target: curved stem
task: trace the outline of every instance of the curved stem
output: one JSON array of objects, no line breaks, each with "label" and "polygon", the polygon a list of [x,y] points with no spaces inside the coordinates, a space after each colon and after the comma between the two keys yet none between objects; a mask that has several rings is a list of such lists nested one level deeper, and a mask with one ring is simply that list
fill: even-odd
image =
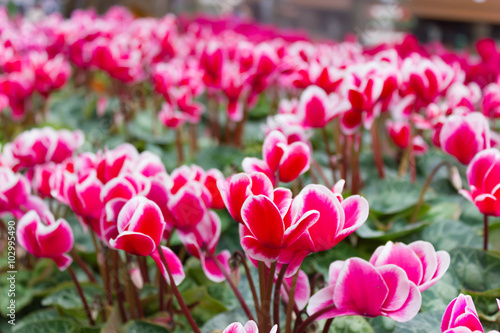
[{"label": "curved stem", "polygon": [[283,283],[284,276],[288,267],[288,264],[284,264],[286,265],[283,265],[278,275],[277,280],[275,285],[273,301],[274,302],[273,307],[273,316],[274,324],[278,324],[278,331],[279,329],[280,320],[279,315],[280,317],[279,311],[280,297],[281,287],[282,281]]},{"label": "curved stem", "polygon": [[415,222],[419,212],[424,199],[425,194],[429,187],[434,177],[441,167],[445,165],[449,165],[450,163],[446,161],[444,161],[440,163],[431,171],[425,182],[420,193],[419,198],[415,207],[415,209],[410,220],[410,224]]},{"label": "curved stem", "polygon": [[332,305],[327,306],[308,317],[298,328],[295,333],[300,333],[305,331],[309,325],[322,315],[336,308],[334,304],[330,304]]},{"label": "curved stem", "polygon": [[175,283],[170,269],[160,244],[157,249],[160,255],[161,260],[167,272],[170,282],[170,286],[188,322],[193,332],[197,333],[201,333],[201,332],[193,318],[180,293]]},{"label": "curved stem", "polygon": [[231,277],[225,268],[214,254],[209,251],[205,251],[208,255],[215,263],[226,279],[234,293],[241,305],[244,311],[250,320],[255,320],[252,313],[251,312],[242,295],[238,288],[236,287],[231,278]]},{"label": "curved stem", "polygon": [[258,311],[259,306],[260,308],[259,302],[259,298],[258,298],[254,282],[249,269],[246,259],[245,255],[240,251],[236,251],[234,254],[237,256],[239,256],[244,267],[252,294],[253,300],[254,300],[255,310]]},{"label": "curved stem", "polygon": [[89,279],[90,282],[98,284],[96,279],[89,269],[85,264],[78,254],[76,252],[74,249],[71,249],[70,253],[72,257],[79,266],[85,273]]},{"label": "curved stem", "polygon": [[292,314],[294,309],[295,301],[295,293],[298,279],[299,271],[297,271],[297,273],[293,276],[291,286],[290,292],[288,296],[288,302],[286,312],[286,328],[285,332],[287,333],[291,333],[292,327]]},{"label": "curved stem", "polygon": [[484,225],[484,240],[483,247],[484,251],[487,251],[488,249],[488,235],[489,231],[488,222],[488,215],[484,214],[484,221],[483,219]]},{"label": "curved stem", "polygon": [[95,323],[93,319],[91,314],[90,309],[86,300],[82,289],[71,266],[69,268],[68,266],[68,271],[75,284],[76,288],[81,299],[90,325],[95,327]]},{"label": "curved stem", "polygon": [[333,318],[331,318],[327,320],[324,326],[323,333],[328,333],[330,328],[333,321]]}]

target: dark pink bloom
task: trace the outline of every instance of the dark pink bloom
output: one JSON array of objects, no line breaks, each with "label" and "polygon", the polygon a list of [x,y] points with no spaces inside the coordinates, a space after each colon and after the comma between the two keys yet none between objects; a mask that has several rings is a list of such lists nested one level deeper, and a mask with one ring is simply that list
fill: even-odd
[{"label": "dark pink bloom", "polygon": [[[259,330],[257,325],[254,321],[250,320],[244,325],[238,322],[235,322],[226,327],[222,333],[259,333]],[[276,333],[279,326],[275,325],[274,325],[270,331],[269,333]],[[264,333],[266,332],[261,332]]]},{"label": "dark pink bloom", "polygon": [[163,103],[162,108],[158,115],[160,122],[165,126],[171,128],[176,129],[182,126],[189,118],[182,112],[175,110],[167,103]]},{"label": "dark pink bloom", "polygon": [[484,88],[482,94],[483,92],[483,97],[481,101],[481,110],[483,114],[487,117],[492,118],[496,118],[500,117],[500,84],[496,83],[491,83]]},{"label": "dark pink bloom", "polygon": [[500,150],[493,148],[480,151],[472,160],[467,168],[467,177],[469,184],[469,191],[465,190],[460,190],[461,194],[474,204],[476,205],[480,212],[486,215],[500,216]]},{"label": "dark pink bloom", "polygon": [[310,147],[306,144],[302,142],[294,142],[289,145],[286,138],[280,131],[272,131],[266,137],[264,141],[262,150],[263,160],[248,157],[243,160],[242,165],[245,172],[264,172],[274,184],[276,177],[283,182],[290,182],[294,180],[309,169],[310,165],[311,151]]},{"label": "dark pink bloom", "polygon": [[270,198],[264,195],[250,195],[245,201],[241,209],[241,214],[244,225],[240,226],[241,244],[247,255],[252,259],[267,262],[269,263],[278,259],[281,251],[291,245],[305,233],[310,227],[314,225],[320,216],[317,210],[310,210],[291,220],[285,218],[290,206],[291,192],[279,188],[274,191],[278,191],[279,195],[274,195]]},{"label": "dark pink bloom", "polygon": [[176,255],[168,248],[163,246],[159,248],[165,226],[162,214],[158,206],[153,202],[143,197],[135,197],[124,205],[119,214],[117,223],[119,234],[115,239],[110,240],[110,245],[115,248],[120,249],[132,254],[140,256],[151,256],[159,267],[164,278],[170,283],[169,278],[158,251],[162,250],[172,274],[176,284],[179,284],[184,278],[184,273],[182,264]]},{"label": "dark pink bloom", "polygon": [[447,118],[442,127],[439,135],[441,148],[447,153],[452,155],[460,162],[467,165],[479,151],[490,147],[490,134],[489,125],[486,118],[480,113],[474,112],[465,116],[459,115],[452,115]]},{"label": "dark pink bloom", "polygon": [[309,315],[327,307],[332,306],[331,310],[318,317],[318,320],[328,318],[357,315],[368,317],[386,316],[396,321],[403,322],[411,320],[419,311],[421,304],[421,295],[415,284],[409,280],[404,270],[394,265],[388,265],[376,267],[360,258],[352,258],[345,261],[335,261],[330,265],[328,286],[318,291],[311,298],[307,310]]},{"label": "dark pink bloom", "polygon": [[31,189],[28,180],[23,175],[15,173],[9,168],[5,167],[0,167],[0,215],[6,212],[20,211],[21,206],[25,204],[29,199]]},{"label": "dark pink bloom", "polygon": [[251,195],[258,195],[262,194],[270,198],[273,194],[273,186],[270,180],[265,174],[258,172],[248,173],[241,173],[231,176],[226,181],[218,181],[217,184],[226,207],[231,215],[237,222],[242,223],[241,211],[244,201]]},{"label": "dark pink bloom", "polygon": [[460,333],[485,332],[480,321],[473,301],[471,297],[472,296],[460,294],[459,296],[450,302],[443,316],[441,326],[441,332],[446,333]]},{"label": "dark pink bloom", "polygon": [[30,168],[35,165],[50,162],[61,163],[67,158],[72,156],[76,149],[77,149],[84,143],[84,137],[82,131],[55,130],[49,127],[38,129],[36,128],[22,133],[13,141],[4,147],[4,156],[13,168]]},{"label": "dark pink bloom", "polygon": [[450,255],[445,251],[440,251],[436,252],[432,244],[424,241],[417,241],[407,245],[402,243],[394,243],[390,241],[384,246],[378,247],[370,259],[370,263],[377,267],[390,264],[396,265],[405,271],[409,280],[413,282],[418,288],[422,292],[436,283],[446,272],[450,264]]},{"label": "dark pink bloom", "polygon": [[36,257],[41,258],[49,258],[55,261],[60,270],[64,270],[72,263],[72,259],[67,253],[73,248],[73,233],[71,228],[67,221],[63,219],[55,220],[51,213],[47,211],[43,219],[47,224],[43,223],[39,215],[34,211],[28,211],[19,221],[17,227],[17,237],[19,244],[23,247],[30,253]]},{"label": "dark pink bloom", "polygon": [[316,86],[310,86],[302,93],[297,110],[297,115],[303,126],[313,128],[322,128],[332,120],[336,116],[343,113],[349,109],[349,104],[346,100],[340,99],[338,95],[335,94],[327,95],[324,90]]}]

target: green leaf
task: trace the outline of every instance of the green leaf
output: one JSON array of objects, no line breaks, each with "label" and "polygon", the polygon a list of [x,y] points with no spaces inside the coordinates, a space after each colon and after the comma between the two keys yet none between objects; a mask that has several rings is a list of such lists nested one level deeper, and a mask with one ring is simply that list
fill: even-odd
[{"label": "green leaf", "polygon": [[223,330],[230,324],[234,322],[238,322],[245,323],[248,321],[248,318],[244,312],[240,307],[231,311],[225,312],[213,317],[204,324],[201,328],[202,333],[208,333],[212,332],[216,330]]},{"label": "green leaf", "polygon": [[[15,299],[15,304],[17,313],[32,302],[34,294],[33,290],[28,286],[29,280],[31,277],[31,272],[26,270],[22,270],[14,274],[5,273],[0,275],[0,314],[4,316],[8,313],[7,307],[10,303],[11,299]],[[6,280],[12,276],[15,276],[15,280]],[[14,288],[10,288],[11,282],[9,281],[13,281]]]},{"label": "green leaf", "polygon": [[144,321],[134,321],[128,324],[127,323],[127,328],[125,332],[130,333],[142,333],[146,332],[151,333],[166,333],[170,331],[166,328],[162,326],[152,323]]},{"label": "green leaf", "polygon": [[373,333],[374,331],[372,327],[364,317],[358,316],[349,316],[347,317],[339,317],[334,319],[330,328],[329,332],[342,333]]},{"label": "green leaf", "polygon": [[468,225],[461,221],[457,221],[444,219],[426,227],[422,230],[402,240],[403,242],[408,243],[418,240],[422,240],[427,241],[433,244],[436,250],[441,250],[450,251],[456,248],[465,246],[468,247],[480,248],[482,245],[482,238],[478,235],[477,231]]},{"label": "green leaf", "polygon": [[[83,308],[83,304],[81,299],[75,286],[72,282],[67,282],[60,285],[49,295],[42,300],[42,305],[47,306],[55,305],[67,310],[78,309]],[[97,295],[100,295],[103,300],[104,298],[104,293],[101,287],[94,284],[86,283],[80,283],[86,300],[89,305],[93,303]]]},{"label": "green leaf", "polygon": [[[388,179],[384,180],[378,180],[372,182],[361,191],[370,204],[370,211],[373,212],[384,215],[396,214],[414,206],[417,202],[422,188],[420,185],[412,183],[408,181],[397,179]],[[424,196],[424,200],[429,200],[435,196],[431,190],[428,190]]]},{"label": "green leaf", "polygon": [[13,332],[18,333],[76,333],[80,332],[79,326],[74,322],[68,319],[57,318],[59,319],[51,319],[31,322],[31,323],[21,326],[13,330]]},{"label": "green leaf", "polygon": [[376,239],[385,241],[397,239],[408,235],[416,232],[420,230],[431,223],[430,221],[424,221],[412,223],[407,222],[406,220],[400,219],[393,223],[390,230],[381,230],[376,227],[374,221],[369,218],[356,232],[361,238],[370,239]]},{"label": "green leaf", "polygon": [[474,292],[485,292],[500,288],[500,258],[484,251],[480,249],[472,248],[457,248],[450,251],[451,263],[448,273],[454,278],[454,282],[456,286],[464,290],[468,290]]},{"label": "green leaf", "polygon": [[439,311],[427,311],[429,312],[418,313],[417,316],[408,322],[404,323],[396,323],[396,327],[393,333],[439,333],[440,331],[441,321],[443,313]]}]

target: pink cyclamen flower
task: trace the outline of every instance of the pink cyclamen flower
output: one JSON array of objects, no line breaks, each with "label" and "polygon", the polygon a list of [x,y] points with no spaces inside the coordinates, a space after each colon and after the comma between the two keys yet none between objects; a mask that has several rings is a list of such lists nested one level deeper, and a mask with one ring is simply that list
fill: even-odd
[{"label": "pink cyclamen flower", "polygon": [[317,222],[320,216],[317,210],[310,210],[293,219],[285,219],[290,207],[291,192],[287,189],[277,188],[272,198],[262,195],[250,195],[245,201],[241,209],[241,214],[244,225],[240,226],[241,244],[247,255],[252,259],[269,263],[275,261],[279,258],[281,251],[291,245],[305,233],[312,226]]},{"label": "pink cyclamen flower", "polygon": [[120,211],[118,218],[117,225],[119,234],[116,238],[110,240],[110,245],[115,248],[119,249],[131,254],[141,256],[151,256],[154,260],[160,269],[162,274],[168,283],[170,283],[169,278],[164,265],[163,265],[159,251],[163,251],[168,265],[170,269],[176,285],[182,282],[185,277],[182,264],[178,257],[168,248],[163,246],[159,247],[162,238],[165,225],[161,211],[157,205],[152,201],[143,197],[135,197],[126,203]]},{"label": "pink cyclamen flower", "polygon": [[496,216],[500,216],[500,150],[493,148],[480,151],[472,160],[467,168],[466,172],[470,190],[459,190],[460,194],[476,205],[480,212],[486,215]]},{"label": "pink cyclamen flower", "polygon": [[74,151],[80,147],[84,141],[84,137],[81,131],[55,130],[49,126],[41,129],[36,128],[22,133],[16,137],[12,143],[7,144],[4,149],[4,155],[7,159],[10,166],[14,168],[21,168],[30,167],[48,162],[61,163],[67,158],[73,155]]},{"label": "pink cyclamen flower", "polygon": [[265,173],[274,184],[276,178],[285,183],[293,181],[308,170],[310,166],[311,150],[309,146],[302,142],[294,142],[290,144],[284,134],[278,131],[272,131],[266,137],[264,141],[262,150],[263,160],[248,157],[243,160],[242,165],[245,172],[252,172],[256,171]]},{"label": "pink cyclamen flower", "polygon": [[356,230],[365,222],[368,217],[369,207],[367,200],[359,195],[356,195],[343,199],[340,193],[335,193],[322,185],[307,185],[294,199],[290,211],[292,219],[296,219],[311,210],[315,210],[319,212],[320,216],[316,224],[307,230],[314,245],[314,251],[325,251],[331,249],[343,239]]},{"label": "pink cyclamen flower", "polygon": [[23,175],[15,173],[8,167],[0,167],[0,215],[5,212],[19,211],[21,205],[25,204],[28,200],[31,190],[28,180]]},{"label": "pink cyclamen flower", "polygon": [[41,258],[50,258],[55,262],[60,270],[65,270],[72,263],[72,259],[67,253],[72,249],[74,241],[72,229],[67,221],[59,218],[56,222],[51,212],[46,211],[45,216],[42,217],[47,224],[43,223],[41,218],[35,211],[31,210],[24,215],[19,221],[17,227],[17,237],[19,244],[23,247],[30,253],[36,257]]},{"label": "pink cyclamen flower", "polygon": [[452,300],[446,309],[441,322],[441,332],[446,333],[452,333],[485,332],[480,321],[473,301],[471,297],[472,296],[460,294],[458,297]]},{"label": "pink cyclamen flower", "polygon": [[338,95],[333,94],[329,95],[322,89],[316,86],[310,86],[302,93],[297,110],[297,114],[303,126],[314,128],[322,128],[332,120],[336,116],[343,113],[348,110],[350,106],[347,100],[339,99]]},{"label": "pink cyclamen flower", "polygon": [[219,180],[217,183],[220,192],[225,205],[232,217],[239,223],[243,223],[241,215],[241,211],[244,201],[251,195],[258,195],[262,194],[268,197],[273,196],[273,185],[269,179],[264,173],[258,172],[254,172],[250,173],[241,173],[230,176],[226,181]]},{"label": "pink cyclamen flower", "polygon": [[416,241],[407,245],[402,243],[394,243],[390,241],[383,246],[377,248],[370,259],[370,263],[377,267],[390,264],[396,265],[404,270],[409,278],[418,288],[422,292],[436,283],[446,272],[450,264],[450,255],[445,251],[440,251],[436,252],[432,244],[424,241]]},{"label": "pink cyclamen flower", "polygon": [[[257,324],[252,320],[250,320],[244,325],[238,322],[235,322],[226,327],[222,333],[259,333],[259,330]],[[276,333],[279,326],[275,325],[274,325],[270,331],[269,333]]]},{"label": "pink cyclamen flower", "polygon": [[403,322],[411,320],[418,312],[421,305],[421,295],[416,285],[409,280],[404,270],[394,265],[387,265],[376,267],[361,258],[352,258],[345,261],[335,261],[330,265],[328,286],[318,291],[311,297],[307,310],[309,316],[321,310],[327,311],[316,320],[336,317],[358,315],[368,317],[386,316],[396,321]]},{"label": "pink cyclamen flower", "polygon": [[479,151],[483,150],[490,147],[490,131],[487,119],[480,112],[474,112],[465,116],[459,115],[452,115],[447,118],[442,127],[439,135],[441,148],[447,153],[455,157],[460,163],[467,165]]}]

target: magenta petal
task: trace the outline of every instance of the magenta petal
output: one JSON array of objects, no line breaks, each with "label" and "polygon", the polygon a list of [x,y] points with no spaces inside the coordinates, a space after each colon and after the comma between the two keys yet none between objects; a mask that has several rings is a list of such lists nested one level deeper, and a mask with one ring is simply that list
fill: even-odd
[{"label": "magenta petal", "polygon": [[309,146],[302,142],[295,142],[288,146],[284,156],[281,163],[279,167],[279,175],[280,181],[287,183],[294,180],[309,169],[310,165],[311,152]]},{"label": "magenta petal", "polygon": [[[304,271],[300,270],[298,273],[298,277],[296,289],[294,297],[297,306],[299,310],[304,309],[308,302],[311,295],[310,294],[311,292],[309,280],[307,276]],[[288,294],[283,285],[280,292],[284,301],[288,303]],[[288,278],[284,279],[283,283],[286,283],[290,289],[293,277]]]},{"label": "magenta petal", "polygon": [[437,269],[438,265],[435,249],[431,243],[423,241],[415,241],[407,246],[414,251],[419,258],[422,263],[423,269],[423,277],[422,282],[425,282],[431,279],[434,275]]},{"label": "magenta petal", "polygon": [[274,196],[273,201],[278,208],[282,217],[285,217],[290,207],[292,200],[292,193],[290,189],[279,187],[274,190]]},{"label": "magenta petal", "polygon": [[342,261],[338,260],[330,264],[329,269],[329,273],[328,284],[332,286],[334,286],[335,285],[339,275],[345,263],[345,261]]},{"label": "magenta petal", "polygon": [[222,333],[246,333],[246,331],[242,324],[238,322],[235,322],[226,327]]},{"label": "magenta petal", "polygon": [[369,206],[368,201],[364,198],[358,195],[354,195],[347,198],[341,202],[341,205],[344,210],[345,216],[345,221],[343,229],[338,233],[339,241],[358,229],[363,223],[367,220],[369,212]]},{"label": "magenta petal", "polygon": [[308,230],[315,245],[317,251],[321,251],[328,250],[338,243],[337,235],[339,231],[343,229],[345,218],[344,211],[335,194],[323,185],[307,185],[293,201],[291,208],[291,216],[294,221],[298,220],[302,215],[309,211],[314,210],[318,211],[320,216],[317,222]]},{"label": "magenta petal", "polygon": [[410,285],[411,283],[408,279],[405,271],[397,266],[393,265],[385,265],[383,266],[377,267],[377,270],[381,275],[388,287],[389,292],[381,310],[386,311],[395,311],[401,308],[405,303],[408,297],[410,290]]},{"label": "magenta petal", "polygon": [[65,254],[60,256],[51,258],[56,264],[57,265],[59,270],[62,271],[66,270],[71,264],[73,260],[69,255]]},{"label": "magenta petal", "polygon": [[[219,283],[224,281],[225,277],[217,265],[210,257],[203,253],[201,256],[201,262],[202,268],[207,278],[214,282]],[[222,265],[225,268],[226,272],[230,272],[229,261],[231,255],[229,251],[225,250],[216,256],[219,261]]]},{"label": "magenta petal", "polygon": [[265,174],[270,180],[274,180],[275,177],[274,174],[275,171],[272,171],[265,161],[261,160],[257,158],[249,157],[245,157],[242,162],[242,166],[243,170],[247,173],[257,172]]},{"label": "magenta petal", "polygon": [[284,236],[284,246],[288,246],[292,244],[301,236],[312,226],[318,221],[319,217],[319,212],[315,211],[308,211],[301,217],[299,221],[296,222],[286,229]]},{"label": "magenta petal", "polygon": [[241,214],[241,208],[244,202],[248,196],[252,194],[251,189],[252,180],[249,175],[244,173],[240,173],[232,176],[226,181],[218,181],[217,184],[218,187],[225,205],[231,215],[237,222],[242,223]]},{"label": "magenta petal", "polygon": [[36,257],[42,256],[42,250],[40,246],[36,237],[38,224],[42,223],[38,215],[35,211],[29,211],[19,220],[17,225],[16,236],[19,243],[24,248],[30,253]]},{"label": "magenta petal", "polygon": [[255,195],[263,195],[270,198],[273,198],[273,184],[269,177],[265,174],[261,172],[253,172],[249,174],[251,181],[251,193]]},{"label": "magenta petal", "polygon": [[280,131],[274,130],[267,135],[265,139],[263,144],[262,151],[263,158],[266,163],[269,167],[271,172],[275,173],[278,169],[281,160],[284,154],[284,150],[282,145],[286,145],[287,141],[286,137]]},{"label": "magenta petal", "polygon": [[[314,294],[310,297],[309,303],[307,307],[307,314],[311,315],[319,311],[328,306],[330,306],[334,303],[333,299],[334,295],[335,286],[330,286],[319,290]],[[326,318],[330,318],[332,317],[327,311],[327,313],[319,317],[318,320]]]},{"label": "magenta petal", "polygon": [[284,232],[284,223],[279,211],[275,204],[267,197],[263,195],[259,195],[257,196],[250,196],[243,205],[241,214],[243,221],[248,228],[259,242],[263,245],[267,247],[276,249],[282,247]]},{"label": "magenta petal", "polygon": [[375,261],[372,257],[369,261],[376,266],[380,266],[388,264],[393,264],[404,269],[410,281],[414,282],[417,286],[422,281],[423,271],[422,263],[413,250],[403,243],[394,243],[389,241],[377,255],[378,255]]},{"label": "magenta petal", "polygon": [[[162,250],[171,273],[174,280],[175,285],[178,285],[184,280],[185,276],[182,263],[175,253],[167,247],[161,245],[161,250]],[[157,265],[166,281],[169,285],[171,283],[166,269],[163,264],[158,250],[157,250],[150,254]]]},{"label": "magenta petal", "polygon": [[74,240],[72,230],[68,222],[63,219],[58,219],[56,222],[47,226],[42,224],[39,225],[37,231],[37,236],[38,242],[43,252],[43,257],[58,257],[72,249]]},{"label": "magenta petal", "polygon": [[339,275],[335,286],[334,295],[334,302],[338,309],[352,311],[364,316],[375,316],[379,314],[380,310],[388,295],[389,291],[387,285],[381,275],[373,265],[360,258],[353,258],[347,260],[342,270]]},{"label": "magenta petal", "polygon": [[276,261],[279,257],[281,250],[279,249],[274,249],[263,246],[257,239],[252,236],[246,236],[241,238],[241,245],[247,255],[252,259],[265,262],[269,262]]},{"label": "magenta petal", "polygon": [[252,320],[250,320],[245,324],[244,329],[246,333],[259,333],[258,327],[256,323]]},{"label": "magenta petal", "polygon": [[414,318],[418,313],[420,309],[422,301],[421,295],[418,289],[415,284],[410,282],[410,291],[408,297],[405,302],[399,310],[387,313],[387,316],[392,319],[399,322],[405,322],[410,320]]},{"label": "magenta petal", "polygon": [[116,239],[110,240],[110,245],[114,248],[118,249],[123,250],[128,253],[140,256],[146,256],[151,255],[151,253],[155,251],[156,247],[155,243],[152,238],[147,235],[140,233],[128,231],[123,231],[125,232],[120,233]]}]

